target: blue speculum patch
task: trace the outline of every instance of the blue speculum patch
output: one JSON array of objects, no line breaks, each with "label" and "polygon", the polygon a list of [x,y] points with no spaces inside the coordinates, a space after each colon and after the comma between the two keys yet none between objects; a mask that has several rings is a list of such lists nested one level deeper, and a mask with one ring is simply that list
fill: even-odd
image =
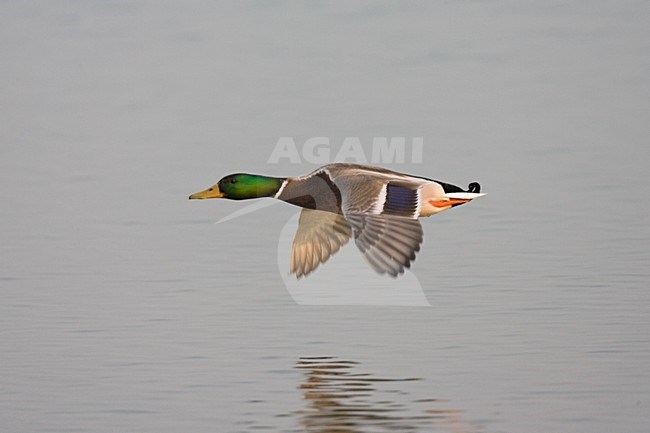
[{"label": "blue speculum patch", "polygon": [[387,194],[384,206],[384,213],[405,216],[413,216],[416,210],[418,200],[417,195],[417,190],[415,190],[399,186],[389,184],[387,187]]}]

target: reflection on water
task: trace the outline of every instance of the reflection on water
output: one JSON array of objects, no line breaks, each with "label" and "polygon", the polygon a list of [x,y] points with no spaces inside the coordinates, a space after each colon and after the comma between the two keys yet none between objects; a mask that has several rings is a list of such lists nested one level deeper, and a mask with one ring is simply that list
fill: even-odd
[{"label": "reflection on water", "polygon": [[358,362],[343,360],[333,357],[301,357],[295,367],[304,371],[305,376],[299,387],[304,395],[306,408],[295,412],[305,431],[323,433],[352,433],[382,431],[438,431],[459,433],[479,431],[478,427],[464,422],[461,418],[462,410],[445,408],[447,402],[431,398],[423,399],[413,399],[408,392],[402,390],[400,384],[404,382],[422,380],[418,378],[380,378],[368,373],[358,372],[359,366]]}]

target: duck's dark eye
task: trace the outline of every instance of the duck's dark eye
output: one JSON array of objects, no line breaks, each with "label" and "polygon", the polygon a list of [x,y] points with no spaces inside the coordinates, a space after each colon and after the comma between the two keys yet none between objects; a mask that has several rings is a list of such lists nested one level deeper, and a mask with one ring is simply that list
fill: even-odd
[{"label": "duck's dark eye", "polygon": [[237,179],[235,178],[231,178],[230,180],[230,184],[231,183],[233,184],[237,182]]}]

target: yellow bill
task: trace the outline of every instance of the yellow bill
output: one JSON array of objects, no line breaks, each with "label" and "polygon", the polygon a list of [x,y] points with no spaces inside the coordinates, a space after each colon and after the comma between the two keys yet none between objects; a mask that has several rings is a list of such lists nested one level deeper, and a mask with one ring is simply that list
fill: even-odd
[{"label": "yellow bill", "polygon": [[202,199],[221,198],[225,196],[219,189],[218,185],[214,185],[214,186],[202,191],[196,193],[189,196],[189,199]]}]

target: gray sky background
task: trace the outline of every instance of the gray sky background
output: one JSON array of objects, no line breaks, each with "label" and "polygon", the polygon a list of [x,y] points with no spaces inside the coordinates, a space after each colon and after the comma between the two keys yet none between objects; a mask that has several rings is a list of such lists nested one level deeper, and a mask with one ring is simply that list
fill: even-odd
[{"label": "gray sky background", "polygon": [[[297,3],[265,2],[11,2],[2,4],[0,39],[4,60],[0,69],[2,109],[0,191],[4,206],[0,228],[4,236],[66,234],[78,222],[186,220],[206,215],[205,208],[177,201],[232,172],[245,171],[284,175],[308,173],[315,166],[265,163],[280,136],[294,136],[298,142],[313,136],[330,136],[334,152],[346,135],[360,137],[368,150],[372,136],[422,136],[425,142],[424,164],[392,168],[459,184],[480,180],[496,214],[523,220],[529,213],[554,218],[577,211],[571,228],[582,232],[584,242],[610,223],[602,218],[635,218],[648,208],[644,193],[650,128],[648,6],[646,2],[360,2],[343,6],[324,2]],[[11,267],[23,272],[35,258],[44,265],[62,256],[43,248],[10,251]],[[216,219],[238,208],[236,202],[209,206]],[[639,198],[618,200],[622,194],[629,197],[631,188]]]}]

